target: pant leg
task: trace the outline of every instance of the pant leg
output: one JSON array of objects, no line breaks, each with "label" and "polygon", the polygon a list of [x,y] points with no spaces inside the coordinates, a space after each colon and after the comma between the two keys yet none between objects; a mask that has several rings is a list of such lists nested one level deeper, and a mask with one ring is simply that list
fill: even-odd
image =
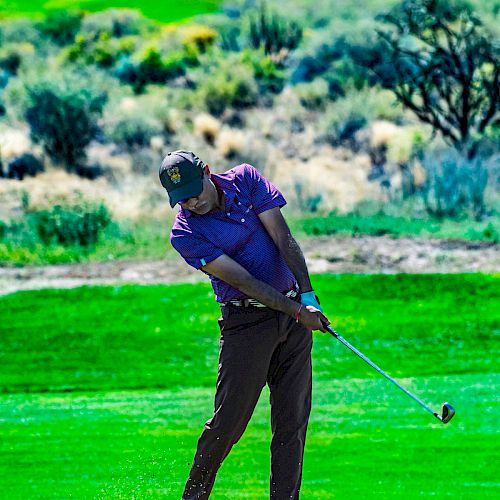
[{"label": "pant leg", "polygon": [[215,482],[216,474],[222,462],[243,433],[253,412],[266,380],[273,351],[278,343],[279,327],[276,312],[267,310],[226,306],[223,310],[223,317],[220,321],[221,335],[218,376],[213,417],[206,424],[198,443],[193,465],[182,498],[186,500],[208,498]]},{"label": "pant leg", "polygon": [[301,484],[303,456],[305,443],[307,426],[311,408],[312,376],[311,356],[312,342],[312,333],[287,315],[280,315],[280,329],[286,332],[286,341],[281,344],[275,352],[272,361],[268,381],[271,393],[271,420],[273,436],[271,446],[271,464],[270,497],[277,500],[288,499],[298,499]]}]

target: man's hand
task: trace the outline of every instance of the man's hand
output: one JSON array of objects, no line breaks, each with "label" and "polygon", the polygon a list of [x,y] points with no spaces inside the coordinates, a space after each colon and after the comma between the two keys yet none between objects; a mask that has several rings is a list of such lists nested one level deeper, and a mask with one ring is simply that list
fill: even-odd
[{"label": "man's hand", "polygon": [[312,306],[303,306],[300,312],[300,316],[299,320],[307,329],[312,330],[319,330],[326,333],[325,325],[329,325],[331,323],[328,319],[321,311],[316,308]]}]

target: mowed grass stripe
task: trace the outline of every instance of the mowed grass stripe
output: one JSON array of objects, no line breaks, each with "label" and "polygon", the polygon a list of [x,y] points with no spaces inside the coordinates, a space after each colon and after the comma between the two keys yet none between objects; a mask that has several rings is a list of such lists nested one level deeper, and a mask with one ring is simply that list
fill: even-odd
[{"label": "mowed grass stripe", "polygon": [[[0,298],[0,384],[6,394],[0,395],[0,487],[6,498],[179,498],[204,421],[211,416],[218,354],[217,310],[209,285],[97,287],[17,293]],[[302,498],[420,498],[427,496],[470,498],[498,498],[500,490],[496,472],[499,445],[498,432],[499,337],[498,276],[477,275],[379,276],[313,276],[314,284],[333,323],[344,336],[435,409],[446,399],[454,405],[458,415],[445,427],[327,334],[315,334],[313,408],[305,455]],[[269,445],[270,440],[268,394],[266,389],[247,431],[224,464],[213,494],[216,499],[246,498],[260,499],[268,497]],[[25,393],[21,391],[60,391],[48,393]]]},{"label": "mowed grass stripe", "polygon": [[[500,381],[500,373],[422,377],[411,380],[411,387],[436,407],[446,395],[458,410],[455,419],[445,427],[382,378],[365,379],[315,380],[312,412],[305,454],[302,499],[326,498],[419,498],[429,496],[452,498],[495,498],[500,492],[497,470],[498,429],[496,417],[500,406],[495,390]],[[209,388],[185,387],[178,390],[97,393],[15,394],[0,396],[0,489],[7,498],[180,498],[199,434],[212,409],[213,390]],[[213,495],[217,499],[247,498],[260,499],[268,497],[269,447],[270,443],[268,393],[265,389],[247,430],[222,467]]]},{"label": "mowed grass stripe", "polygon": [[[162,388],[189,386],[212,387],[216,376],[219,336],[217,320],[220,313],[209,284],[192,285],[97,287],[85,287],[69,290],[45,290],[17,293],[0,298],[0,392],[100,390]],[[325,310],[335,328],[360,350],[392,375],[398,377],[441,374],[499,372],[500,320],[498,275],[333,275],[315,276],[313,280]],[[350,377],[365,378],[373,370],[327,334],[315,333],[315,377],[319,380]]]},{"label": "mowed grass stripe", "polygon": [[199,14],[212,13],[219,9],[221,0],[198,0],[180,1],[170,0],[159,2],[147,0],[141,2],[136,0],[116,0],[111,4],[104,0],[51,0],[47,1],[41,0],[0,0],[0,13],[7,16],[16,16],[23,15],[40,17],[42,15],[58,9],[70,9],[96,12],[111,8],[124,8],[140,10],[146,17],[163,22],[172,22],[189,18]]}]

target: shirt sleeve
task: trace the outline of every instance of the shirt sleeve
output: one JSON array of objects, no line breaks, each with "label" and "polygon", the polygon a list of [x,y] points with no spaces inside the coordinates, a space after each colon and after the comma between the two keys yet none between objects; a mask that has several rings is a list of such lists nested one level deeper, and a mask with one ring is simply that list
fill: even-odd
[{"label": "shirt sleeve", "polygon": [[202,236],[198,235],[194,235],[188,227],[174,226],[171,231],[170,240],[172,245],[175,249],[183,258],[187,264],[198,270],[203,266],[224,254],[222,250],[207,240]]},{"label": "shirt sleeve", "polygon": [[247,164],[245,166],[245,176],[247,180],[250,192],[252,202],[255,213],[259,214],[276,207],[281,207],[287,204],[284,197],[274,184],[273,184],[256,169],[252,166]]}]

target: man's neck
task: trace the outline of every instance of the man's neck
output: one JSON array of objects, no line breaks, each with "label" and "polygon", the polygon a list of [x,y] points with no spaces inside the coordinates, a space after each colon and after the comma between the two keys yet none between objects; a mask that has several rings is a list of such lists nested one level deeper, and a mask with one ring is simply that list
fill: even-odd
[{"label": "man's neck", "polygon": [[216,187],[217,195],[218,195],[216,209],[222,211],[225,209],[225,195],[222,189],[215,183],[214,182],[215,189]]}]

